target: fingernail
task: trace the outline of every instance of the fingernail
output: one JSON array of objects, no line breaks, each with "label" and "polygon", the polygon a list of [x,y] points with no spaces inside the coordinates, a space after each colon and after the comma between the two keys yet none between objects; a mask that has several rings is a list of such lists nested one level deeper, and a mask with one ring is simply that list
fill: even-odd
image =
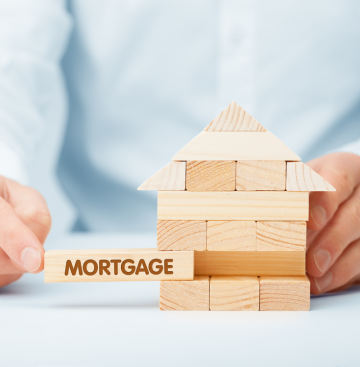
[{"label": "fingernail", "polygon": [[323,249],[319,249],[315,251],[314,256],[314,260],[317,267],[322,273],[325,273],[331,261],[331,256],[329,252],[327,250]]},{"label": "fingernail", "polygon": [[40,267],[41,261],[41,257],[39,251],[31,247],[27,247],[22,251],[21,255],[21,259],[22,265],[26,271],[30,272],[34,272],[35,271]]},{"label": "fingernail", "polygon": [[320,292],[321,292],[325,289],[331,284],[333,277],[332,273],[329,271],[323,276],[319,278],[314,278],[316,285],[319,291]]},{"label": "fingernail", "polygon": [[322,206],[318,205],[312,208],[310,214],[311,217],[317,226],[322,227],[325,225],[326,221],[326,212],[324,208]]}]

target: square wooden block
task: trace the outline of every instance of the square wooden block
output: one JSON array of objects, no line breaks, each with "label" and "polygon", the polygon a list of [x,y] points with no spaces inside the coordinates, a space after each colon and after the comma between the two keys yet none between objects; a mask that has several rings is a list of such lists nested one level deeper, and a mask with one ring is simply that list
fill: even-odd
[{"label": "square wooden block", "polygon": [[306,222],[297,222],[275,221],[257,221],[257,251],[306,251]]},{"label": "square wooden block", "polygon": [[307,276],[301,277],[274,277],[262,276],[260,279],[260,311],[308,311],[310,308],[310,283]]},{"label": "square wooden block", "polygon": [[157,224],[157,246],[158,250],[195,251],[201,251],[206,249],[206,221],[173,221],[159,220]]},{"label": "square wooden block", "polygon": [[210,291],[209,282],[210,278],[207,276],[195,276],[193,281],[160,281],[160,310],[189,311],[209,311],[209,299]]},{"label": "square wooden block", "polygon": [[238,161],[236,168],[236,190],[256,191],[257,190],[275,190],[284,191],[286,182],[286,161],[248,160],[246,161]]},{"label": "square wooden block", "polygon": [[186,191],[235,191],[235,181],[236,161],[187,161],[186,174]]},{"label": "square wooden block", "polygon": [[256,221],[207,221],[207,250],[212,251],[256,251]]},{"label": "square wooden block", "polygon": [[259,277],[243,276],[211,276],[210,283],[210,311],[259,311]]}]

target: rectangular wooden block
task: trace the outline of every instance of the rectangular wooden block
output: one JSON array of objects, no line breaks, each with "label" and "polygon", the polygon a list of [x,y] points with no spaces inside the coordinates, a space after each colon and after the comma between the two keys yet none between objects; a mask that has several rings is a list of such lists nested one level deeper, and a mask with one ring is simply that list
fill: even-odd
[{"label": "rectangular wooden block", "polygon": [[218,220],[222,221],[229,220],[261,220],[294,221],[308,221],[309,197],[307,192],[269,191],[265,191],[247,192],[243,191],[223,192],[199,192],[177,191],[158,191],[158,220]]},{"label": "rectangular wooden block", "polygon": [[191,191],[235,191],[235,181],[236,161],[187,161],[186,178],[186,190]]},{"label": "rectangular wooden block", "polygon": [[206,231],[207,225],[206,221],[165,221],[159,220],[157,224],[157,246],[158,250],[174,251],[199,251],[206,250]]},{"label": "rectangular wooden block", "polygon": [[286,162],[284,161],[249,160],[245,161],[238,161],[236,167],[236,190],[244,190],[248,191],[263,190],[276,190],[283,191],[285,190],[286,176]]},{"label": "rectangular wooden block", "polygon": [[259,277],[239,276],[212,276],[210,279],[210,311],[259,311]]},{"label": "rectangular wooden block", "polygon": [[295,251],[206,251],[194,252],[195,258],[195,275],[234,275],[257,276],[265,275],[296,276],[305,275],[305,252]]},{"label": "rectangular wooden block", "polygon": [[212,251],[256,251],[256,221],[207,221],[207,250]]},{"label": "rectangular wooden block", "polygon": [[171,280],[192,280],[194,276],[194,251],[189,251],[167,252],[154,249],[114,249],[110,250],[64,250],[60,251],[54,250],[45,252],[45,282],[93,282],[126,281],[148,281]]},{"label": "rectangular wooden block", "polygon": [[260,311],[308,311],[310,308],[310,283],[307,276],[297,277],[262,277],[260,279]]},{"label": "rectangular wooden block", "polygon": [[257,221],[257,251],[306,251],[306,222],[288,222],[280,221],[282,222],[264,221],[266,222]]},{"label": "rectangular wooden block", "polygon": [[195,276],[194,280],[190,281],[162,281],[160,284],[160,310],[193,311],[209,311],[209,296],[210,292],[209,285],[209,276]]},{"label": "rectangular wooden block", "polygon": [[279,139],[270,132],[254,132],[248,131],[244,132],[240,131],[232,132],[211,132],[203,131],[192,140],[173,157],[173,161],[183,161],[196,160],[200,161],[207,160],[215,161],[220,160],[236,161],[241,160],[271,160],[294,161],[300,161],[300,158]]}]

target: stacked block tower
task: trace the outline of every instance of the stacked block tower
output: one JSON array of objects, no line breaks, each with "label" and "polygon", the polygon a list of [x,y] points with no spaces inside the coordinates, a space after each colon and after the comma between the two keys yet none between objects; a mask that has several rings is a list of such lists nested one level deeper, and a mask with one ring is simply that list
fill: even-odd
[{"label": "stacked block tower", "polygon": [[157,248],[161,251],[195,251],[194,280],[184,281],[160,281],[160,309],[167,310],[310,310],[310,286],[305,267],[306,243],[306,223],[309,213],[309,191],[336,191],[333,187],[309,167],[302,163],[297,155],[239,106],[234,101],[212,121],[206,128],[175,155],[170,163],[141,185],[138,190],[158,190]]}]

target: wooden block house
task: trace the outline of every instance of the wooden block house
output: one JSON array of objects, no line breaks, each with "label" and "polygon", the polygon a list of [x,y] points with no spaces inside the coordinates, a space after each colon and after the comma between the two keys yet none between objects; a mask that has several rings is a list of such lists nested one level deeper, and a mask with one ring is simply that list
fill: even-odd
[{"label": "wooden block house", "polygon": [[305,262],[306,246],[306,223],[309,213],[309,191],[336,191],[333,187],[314,171],[303,163],[297,155],[239,106],[234,101],[212,121],[206,128],[175,155],[170,163],[141,185],[138,190],[158,190],[157,248],[161,251],[195,251],[194,280],[162,280],[160,288],[160,309],[165,310],[310,310],[310,284],[306,274]]}]

